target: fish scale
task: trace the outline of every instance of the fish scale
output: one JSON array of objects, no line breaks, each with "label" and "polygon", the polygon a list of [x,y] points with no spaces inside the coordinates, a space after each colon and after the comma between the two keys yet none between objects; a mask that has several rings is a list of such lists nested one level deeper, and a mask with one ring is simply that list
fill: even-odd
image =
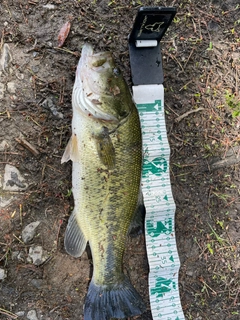
[{"label": "fish scale", "polygon": [[170,150],[167,137],[164,113],[164,92],[163,85],[141,85],[137,86],[133,86],[133,96],[139,112],[142,131],[143,147],[144,156],[142,174],[142,190],[146,209],[145,228],[147,254],[150,268],[149,277],[149,292],[152,316],[154,320],[185,320],[181,305],[178,288],[178,275],[180,264],[176,244],[176,239],[174,227],[175,209],[176,208],[172,194],[169,173],[169,162]]}]

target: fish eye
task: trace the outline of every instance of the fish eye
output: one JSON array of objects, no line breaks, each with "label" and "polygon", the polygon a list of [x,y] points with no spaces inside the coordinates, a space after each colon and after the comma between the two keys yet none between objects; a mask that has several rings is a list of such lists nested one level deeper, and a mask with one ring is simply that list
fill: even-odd
[{"label": "fish eye", "polygon": [[115,76],[119,76],[121,74],[120,70],[116,67],[113,69],[113,73]]}]

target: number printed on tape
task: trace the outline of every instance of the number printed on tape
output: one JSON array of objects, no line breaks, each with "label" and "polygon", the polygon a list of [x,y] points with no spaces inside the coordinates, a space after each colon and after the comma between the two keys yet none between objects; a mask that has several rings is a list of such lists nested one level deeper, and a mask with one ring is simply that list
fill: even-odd
[{"label": "number printed on tape", "polygon": [[146,210],[146,215],[145,224],[147,253],[150,267],[149,280],[149,289],[151,309],[153,319],[166,320],[185,320],[180,301],[178,286],[178,273],[180,265],[176,244],[174,225],[175,209],[175,204],[172,194],[169,173],[169,162],[170,150],[167,137],[164,113],[164,98],[162,85],[142,85],[133,87],[133,96],[138,109],[141,123],[143,142],[143,150],[144,156],[142,174],[142,188]]}]

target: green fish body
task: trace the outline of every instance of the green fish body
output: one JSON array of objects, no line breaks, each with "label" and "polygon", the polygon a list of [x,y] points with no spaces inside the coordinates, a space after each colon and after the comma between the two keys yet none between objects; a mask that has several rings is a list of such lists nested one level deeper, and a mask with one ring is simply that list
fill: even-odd
[{"label": "green fish body", "polygon": [[82,54],[78,65],[72,98],[73,111],[72,128],[72,136],[63,155],[62,162],[72,159],[72,188],[74,199],[74,209],[69,219],[65,235],[65,247],[67,252],[75,257],[81,257],[88,241],[90,246],[93,260],[93,274],[86,298],[84,309],[84,320],[107,320],[113,318],[125,318],[141,314],[145,308],[141,298],[123,272],[122,265],[123,256],[127,235],[138,206],[141,206],[140,186],[142,163],[142,143],[139,116],[126,83],[116,66],[110,53],[106,52],[94,54],[92,47],[88,44],[84,44]]}]

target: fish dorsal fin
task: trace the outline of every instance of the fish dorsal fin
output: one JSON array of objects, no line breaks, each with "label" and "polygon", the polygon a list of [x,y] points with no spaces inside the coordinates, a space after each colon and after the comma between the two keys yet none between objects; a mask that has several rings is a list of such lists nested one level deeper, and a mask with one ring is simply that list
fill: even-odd
[{"label": "fish dorsal fin", "polygon": [[74,162],[79,162],[79,155],[78,140],[76,134],[73,134],[70,139],[67,145],[61,160],[61,163],[67,162],[67,161],[71,160]]},{"label": "fish dorsal fin", "polygon": [[73,211],[68,221],[68,223],[65,234],[64,243],[65,249],[67,253],[77,258],[81,256],[85,249],[86,248],[87,240],[84,235],[77,221],[75,211]]}]

